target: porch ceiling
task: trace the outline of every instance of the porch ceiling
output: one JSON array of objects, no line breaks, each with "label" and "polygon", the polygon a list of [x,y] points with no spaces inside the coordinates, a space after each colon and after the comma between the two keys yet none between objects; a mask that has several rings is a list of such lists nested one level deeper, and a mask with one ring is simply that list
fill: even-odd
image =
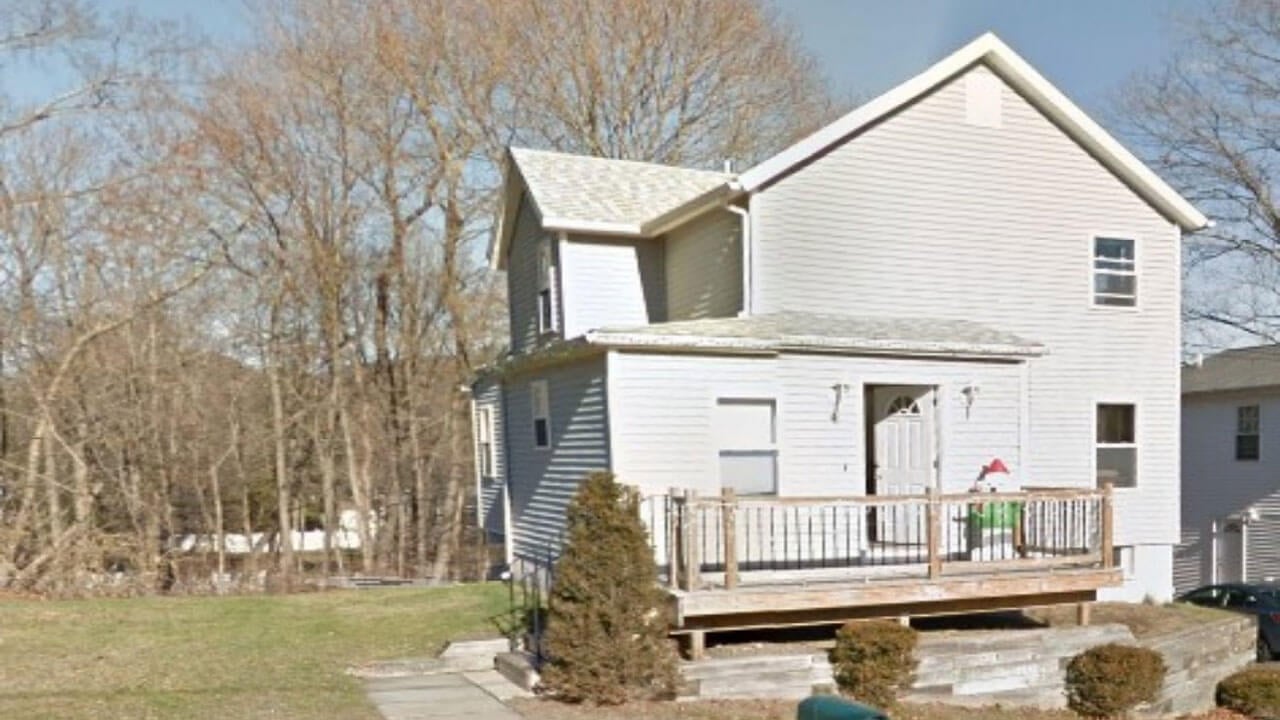
[{"label": "porch ceiling", "polygon": [[862,354],[884,354],[1018,359],[1046,354],[1043,344],[972,321],[922,318],[883,318],[795,312],[780,312],[753,316],[668,322],[628,328],[606,328],[589,332],[586,337],[588,343],[614,347],[770,352],[794,349]]}]

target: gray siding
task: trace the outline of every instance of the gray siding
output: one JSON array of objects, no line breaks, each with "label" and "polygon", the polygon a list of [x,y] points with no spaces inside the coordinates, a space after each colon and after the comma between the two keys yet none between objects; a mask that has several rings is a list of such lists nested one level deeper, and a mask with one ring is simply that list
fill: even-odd
[{"label": "gray siding", "polygon": [[[536,213],[526,195],[522,194],[508,259],[507,278],[511,353],[525,353],[537,348],[539,342],[537,311],[537,294],[538,290],[537,263],[538,246],[548,236],[542,230]],[[553,286],[553,295],[559,295]]]},{"label": "gray siding", "polygon": [[[1187,397],[1183,400],[1182,493],[1183,542],[1175,554],[1175,577],[1181,589],[1210,581],[1212,569],[1212,523],[1243,512],[1252,507],[1260,511],[1261,519],[1247,527],[1245,572],[1248,580],[1280,579],[1280,396],[1273,391],[1242,391]],[[1260,405],[1260,459],[1256,461],[1236,461],[1235,454],[1236,410],[1240,405]]]},{"label": "gray siding", "polygon": [[[776,399],[778,411],[779,494],[797,496],[863,495],[866,489],[862,384],[930,384],[939,386],[939,426],[941,430],[941,475],[943,490],[960,492],[970,487],[982,465],[999,456],[1022,481],[1038,485],[1020,473],[1021,368],[1017,364],[795,354],[772,357],[738,357],[620,353],[612,354],[609,370],[614,470],[621,481],[655,493],[673,486],[719,493],[717,450],[712,435],[712,413],[718,397],[767,397]],[[839,381],[852,385],[835,421],[833,383]],[[981,385],[981,395],[967,412],[960,389],[971,382]]]},{"label": "gray siding", "polygon": [[[754,312],[784,310],[969,319],[1045,343],[1049,354],[1030,361],[1030,439],[1024,475],[1039,485],[1093,486],[1095,403],[1102,401],[1134,402],[1138,405],[1139,488],[1117,492],[1117,544],[1170,544],[1178,542],[1179,234],[1176,226],[1160,216],[1010,88],[1004,86],[1002,127],[979,127],[966,123],[963,75],[757,194],[752,201],[754,248]],[[1138,240],[1139,308],[1095,308],[1091,302],[1091,237],[1102,232]],[[990,73],[984,65],[968,72]]]},{"label": "gray siding", "polygon": [[[473,387],[475,408],[489,408],[493,417],[493,438],[495,458],[492,475],[478,477],[478,520],[481,527],[492,536],[499,537],[504,534],[502,495],[506,474],[505,417],[501,382],[495,378],[484,378]],[[477,472],[481,466],[479,462],[479,444],[474,443]],[[473,438],[478,438],[477,415],[473,417]]]},{"label": "gray siding", "polygon": [[574,337],[596,328],[640,326],[665,319],[665,285],[662,241],[653,239],[627,239],[591,237],[572,235],[563,246],[563,264],[565,337]]},{"label": "gray siding", "polygon": [[707,214],[671,232],[666,239],[667,317],[671,320],[680,320],[735,316],[742,308],[742,260],[740,218],[727,210],[719,210]]},{"label": "gray siding", "polygon": [[[582,479],[591,472],[610,468],[605,390],[605,363],[603,357],[597,357],[506,380],[505,395],[514,549],[515,554],[536,560],[545,558],[547,550],[558,548],[564,526],[565,510]],[[534,445],[529,384],[535,380],[547,380],[552,432],[552,447],[538,450]]]}]

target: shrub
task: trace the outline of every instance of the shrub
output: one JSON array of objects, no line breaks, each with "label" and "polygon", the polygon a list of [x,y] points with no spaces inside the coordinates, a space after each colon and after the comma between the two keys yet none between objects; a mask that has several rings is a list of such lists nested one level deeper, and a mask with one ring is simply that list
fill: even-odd
[{"label": "shrub", "polygon": [[916,632],[910,628],[893,621],[855,622],[847,624],[837,631],[836,644],[831,653],[831,658],[835,679],[841,690],[858,700],[889,709],[895,704],[898,691],[909,683],[916,666],[914,652],[917,642]]},{"label": "shrub", "polygon": [[1105,718],[1118,716],[1142,703],[1154,700],[1162,685],[1166,671],[1164,661],[1158,653],[1150,649],[1111,643],[1089,649],[1073,657],[1067,666],[1066,687],[1069,708],[1086,717]]},{"label": "shrub", "polygon": [[1219,706],[1251,717],[1272,718],[1280,717],[1280,671],[1270,668],[1255,667],[1246,669],[1235,673],[1222,680],[1217,686],[1216,701]]},{"label": "shrub", "polygon": [[615,705],[632,699],[672,696],[676,677],[676,656],[669,640],[663,592],[658,588],[656,566],[638,510],[638,498],[616,483],[611,473],[594,473],[585,480],[567,511],[567,537],[549,596],[544,648],[549,658],[541,674],[542,690],[564,701]]}]

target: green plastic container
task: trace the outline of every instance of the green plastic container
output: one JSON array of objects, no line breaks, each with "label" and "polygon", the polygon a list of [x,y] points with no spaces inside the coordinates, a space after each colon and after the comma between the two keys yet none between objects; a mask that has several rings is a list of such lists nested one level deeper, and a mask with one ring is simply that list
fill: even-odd
[{"label": "green plastic container", "polygon": [[873,707],[835,696],[827,695],[816,695],[806,699],[799,704],[797,714],[797,720],[890,720],[889,716]]},{"label": "green plastic container", "polygon": [[1022,502],[989,502],[983,504],[981,510],[973,509],[969,511],[968,521],[971,527],[977,529],[1014,529],[1022,512],[1023,506]]}]

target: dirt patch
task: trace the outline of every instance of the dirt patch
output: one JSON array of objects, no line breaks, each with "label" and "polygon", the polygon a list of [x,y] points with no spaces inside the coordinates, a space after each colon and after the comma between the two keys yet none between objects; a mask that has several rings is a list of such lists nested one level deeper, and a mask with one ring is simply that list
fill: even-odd
[{"label": "dirt patch", "polygon": [[[1202,625],[1207,621],[1221,618],[1224,611],[1208,609],[1186,604],[1173,603],[1164,605],[1116,603],[1096,603],[1091,610],[1091,624],[1121,624],[1127,626],[1137,639],[1141,639],[1157,635],[1169,634]],[[1025,611],[1027,617],[1045,626],[1060,627],[1076,626],[1076,608],[1062,606]]]},{"label": "dirt patch", "polygon": [[[541,699],[513,700],[514,707],[530,720],[792,720],[795,716],[797,703],[789,701],[731,700],[685,702],[656,702],[634,703],[616,707],[574,706]],[[905,705],[892,716],[897,720],[1079,720],[1075,714],[1065,710],[1055,711],[997,707],[972,709],[941,705]],[[1246,720],[1244,716],[1222,711],[1216,711],[1208,714],[1188,716],[1182,720]]]}]

